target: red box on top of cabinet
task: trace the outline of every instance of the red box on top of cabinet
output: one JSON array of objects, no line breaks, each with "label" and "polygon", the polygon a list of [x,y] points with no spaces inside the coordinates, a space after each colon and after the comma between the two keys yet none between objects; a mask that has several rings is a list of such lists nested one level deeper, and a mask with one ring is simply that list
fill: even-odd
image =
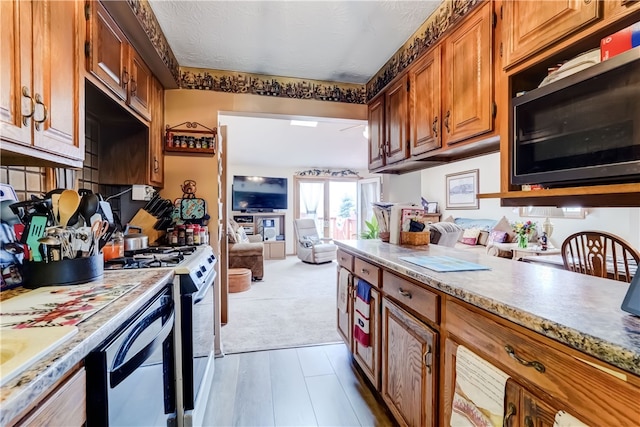
[{"label": "red box on top of cabinet", "polygon": [[637,23],[606,37],[601,40],[601,60],[604,61],[628,50],[640,45],[640,22]]}]

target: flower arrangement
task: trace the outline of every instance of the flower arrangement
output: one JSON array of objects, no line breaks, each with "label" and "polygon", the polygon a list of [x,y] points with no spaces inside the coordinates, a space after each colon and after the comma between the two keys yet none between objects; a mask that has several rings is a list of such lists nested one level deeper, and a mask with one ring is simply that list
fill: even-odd
[{"label": "flower arrangement", "polygon": [[514,232],[516,233],[518,247],[522,248],[526,248],[531,235],[535,231],[536,227],[536,223],[530,221],[523,222],[516,222],[511,224]]}]

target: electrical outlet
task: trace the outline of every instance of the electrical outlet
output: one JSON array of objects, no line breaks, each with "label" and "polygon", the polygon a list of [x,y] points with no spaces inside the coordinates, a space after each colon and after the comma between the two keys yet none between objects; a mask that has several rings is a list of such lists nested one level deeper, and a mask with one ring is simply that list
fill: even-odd
[{"label": "electrical outlet", "polygon": [[153,197],[154,191],[153,187],[146,185],[132,185],[132,200],[145,201],[149,201]]}]

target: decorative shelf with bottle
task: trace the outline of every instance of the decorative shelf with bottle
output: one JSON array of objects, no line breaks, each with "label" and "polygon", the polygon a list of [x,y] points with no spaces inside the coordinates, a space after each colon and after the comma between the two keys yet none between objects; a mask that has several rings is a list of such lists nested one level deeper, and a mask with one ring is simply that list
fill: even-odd
[{"label": "decorative shelf with bottle", "polygon": [[165,152],[196,154],[215,155],[217,140],[217,128],[210,128],[197,122],[185,122],[173,127],[166,125],[165,140]]}]

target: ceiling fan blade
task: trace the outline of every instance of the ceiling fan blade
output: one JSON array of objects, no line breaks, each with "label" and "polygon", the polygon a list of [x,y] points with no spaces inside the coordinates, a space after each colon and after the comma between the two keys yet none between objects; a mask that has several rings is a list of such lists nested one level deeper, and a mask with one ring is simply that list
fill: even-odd
[{"label": "ceiling fan blade", "polygon": [[345,131],[351,129],[366,126],[363,124],[359,124],[357,125],[353,125],[339,130],[341,131]]}]

